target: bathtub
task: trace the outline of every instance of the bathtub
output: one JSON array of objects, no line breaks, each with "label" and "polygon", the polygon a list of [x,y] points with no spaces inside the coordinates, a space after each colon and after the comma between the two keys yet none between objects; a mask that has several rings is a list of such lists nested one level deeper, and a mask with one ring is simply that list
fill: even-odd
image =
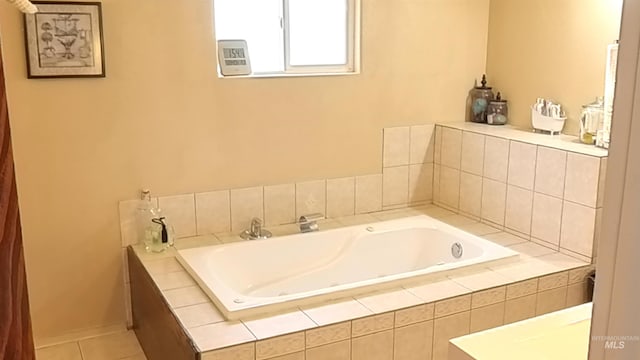
[{"label": "bathtub", "polygon": [[429,217],[423,215],[389,221],[379,222],[324,231],[228,244],[179,250],[177,258],[228,320],[234,320],[263,313],[278,311],[332,299],[388,288],[399,287],[408,283],[446,275],[455,270],[490,263],[512,261],[518,257],[518,253]]}]

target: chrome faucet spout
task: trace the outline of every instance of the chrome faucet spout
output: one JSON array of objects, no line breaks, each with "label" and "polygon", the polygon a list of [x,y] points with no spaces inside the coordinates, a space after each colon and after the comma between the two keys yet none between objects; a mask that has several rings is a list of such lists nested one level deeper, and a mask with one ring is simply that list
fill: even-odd
[{"label": "chrome faucet spout", "polygon": [[254,217],[251,221],[249,229],[243,231],[240,235],[242,239],[249,240],[264,239],[268,238],[272,236],[271,232],[270,232],[263,228],[263,222],[260,218]]},{"label": "chrome faucet spout", "polygon": [[319,226],[317,223],[318,220],[324,219],[324,215],[319,213],[316,213],[308,215],[304,215],[300,217],[298,223],[299,223],[300,231],[303,233],[319,231]]}]

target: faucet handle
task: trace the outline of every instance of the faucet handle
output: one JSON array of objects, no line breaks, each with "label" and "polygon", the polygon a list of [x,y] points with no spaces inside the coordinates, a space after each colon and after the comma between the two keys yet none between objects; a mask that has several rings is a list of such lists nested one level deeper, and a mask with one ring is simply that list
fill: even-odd
[{"label": "faucet handle", "polygon": [[254,217],[251,221],[250,229],[251,235],[256,236],[254,237],[259,237],[261,232],[262,226],[262,221],[260,218]]},{"label": "faucet handle", "polygon": [[252,217],[251,224],[252,226],[256,225],[257,226],[261,226],[263,222],[262,221],[260,218],[256,217],[254,217],[253,219]]}]

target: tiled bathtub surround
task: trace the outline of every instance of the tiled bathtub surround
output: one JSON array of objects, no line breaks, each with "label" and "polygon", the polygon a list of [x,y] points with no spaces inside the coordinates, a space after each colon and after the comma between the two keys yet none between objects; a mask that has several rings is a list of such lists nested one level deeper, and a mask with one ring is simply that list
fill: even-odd
[{"label": "tiled bathtub surround", "polygon": [[[429,204],[432,199],[433,182],[434,124],[383,129],[383,160],[380,173],[360,176],[317,180],[248,188],[223,190],[201,193],[165,196],[153,199],[154,203],[161,207],[168,220],[175,227],[176,238],[225,233],[230,237],[248,228],[252,218],[257,217],[263,219],[266,227],[294,224],[300,216],[315,213],[322,213],[329,219],[378,212],[384,209],[403,208],[412,205]],[[127,200],[119,203],[126,302],[129,326],[131,322],[129,299],[130,288],[125,255],[126,247],[137,243],[136,212],[139,200]]]},{"label": "tiled bathtub surround", "polygon": [[[432,200],[433,164],[434,145],[432,139],[435,125],[424,125],[389,128],[383,130],[383,142],[384,154],[380,173],[361,176],[318,180],[276,185],[160,197],[155,199],[175,229],[178,238],[226,232],[240,232],[248,227],[253,216],[264,219],[266,227],[295,223],[300,216],[312,213],[323,213],[328,219],[380,211],[385,207],[405,207],[411,204],[426,204]],[[137,243],[135,215],[139,200],[120,201],[121,238],[123,247]]]},{"label": "tiled bathtub surround", "polygon": [[434,125],[417,125],[419,126],[384,128],[383,151],[383,169],[382,208],[405,207],[410,204],[418,204],[432,201],[433,165],[433,153],[434,147],[433,140]]},{"label": "tiled bathtub surround", "polygon": [[[518,262],[472,271],[463,271],[438,280],[412,284],[389,291],[366,294],[298,308],[282,314],[236,321],[225,321],[207,297],[194,283],[176,260],[174,250],[160,254],[148,254],[138,245],[134,250],[180,323],[202,353],[202,359],[209,360],[245,359],[249,360],[316,359],[389,359],[446,359],[448,340],[454,337],[543,314],[587,301],[585,278],[590,268],[587,264],[502,231],[435,206],[424,206],[416,209],[386,211],[374,214],[347,217],[334,221],[340,225],[349,225],[421,214],[426,214],[503,245],[509,246],[523,254]],[[207,236],[184,240],[176,247],[189,247],[239,240],[221,236]],[[273,228],[278,232],[286,232],[288,226]]]},{"label": "tiled bathtub surround", "polygon": [[596,256],[598,236],[597,230],[601,212],[607,151],[576,143],[567,138],[533,134],[507,127],[495,127],[464,123],[436,125],[435,134],[434,202],[449,209],[493,225],[524,238],[545,246],[587,261],[592,261]]},{"label": "tiled bathtub surround", "polygon": [[[428,204],[432,201],[451,210],[586,261],[595,257],[594,239],[601,212],[606,151],[571,142],[501,127],[464,123],[449,125],[421,125],[383,129],[383,159],[379,173],[368,175],[226,190],[162,197],[152,200],[161,206],[180,237],[215,234],[223,241],[235,241],[238,233],[248,227],[250,219],[255,216],[263,218],[265,225],[278,236],[278,225],[290,232],[295,229],[294,221],[302,215],[320,211],[329,218],[346,222],[355,215],[371,214],[385,210]],[[135,215],[138,199],[119,202],[125,290],[128,324],[132,325],[130,309],[130,287],[126,259],[126,247],[137,242]],[[325,221],[323,229],[340,223]]]}]

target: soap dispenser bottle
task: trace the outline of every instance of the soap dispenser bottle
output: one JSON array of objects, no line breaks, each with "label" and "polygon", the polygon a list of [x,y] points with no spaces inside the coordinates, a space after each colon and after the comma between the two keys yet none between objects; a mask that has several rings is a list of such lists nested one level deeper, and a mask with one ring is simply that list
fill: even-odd
[{"label": "soap dispenser bottle", "polygon": [[161,209],[154,205],[151,199],[150,190],[144,189],[141,193],[140,203],[137,214],[138,236],[139,242],[143,243],[147,252],[162,252],[174,244],[174,231],[172,226],[167,223],[166,219],[162,214]]},{"label": "soap dispenser bottle", "polygon": [[161,216],[150,219],[152,224],[148,226],[145,236],[145,247],[148,252],[154,252],[158,253],[164,251],[168,248],[173,245],[173,233],[172,229],[165,221],[165,217]]}]

